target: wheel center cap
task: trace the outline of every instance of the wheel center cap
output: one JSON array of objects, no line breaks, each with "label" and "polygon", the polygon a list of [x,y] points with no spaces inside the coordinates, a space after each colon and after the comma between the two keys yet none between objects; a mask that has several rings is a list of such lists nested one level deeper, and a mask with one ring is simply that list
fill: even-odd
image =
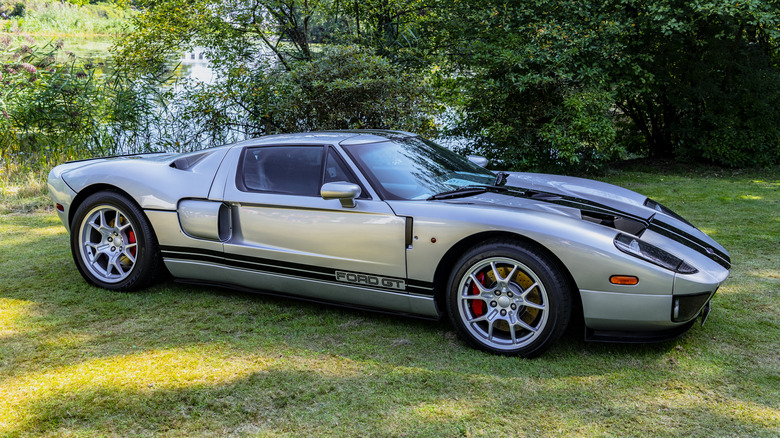
[{"label": "wheel center cap", "polygon": [[501,296],[496,300],[499,306],[503,308],[505,308],[509,307],[511,303],[511,299],[509,297],[505,296]]},{"label": "wheel center cap", "polygon": [[113,242],[112,242],[114,246],[123,246],[123,242],[121,237],[120,236],[116,236],[113,240]]}]

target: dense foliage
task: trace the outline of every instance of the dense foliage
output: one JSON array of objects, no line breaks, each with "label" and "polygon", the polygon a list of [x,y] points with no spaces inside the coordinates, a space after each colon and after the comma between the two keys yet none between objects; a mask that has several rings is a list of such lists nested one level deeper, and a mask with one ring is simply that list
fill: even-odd
[{"label": "dense foliage", "polygon": [[428,134],[434,133],[433,115],[436,109],[431,88],[421,74],[410,71],[369,49],[345,44],[352,39],[347,28],[335,32],[330,36],[341,43],[313,47],[311,23],[315,16],[324,17],[341,12],[314,3],[290,1],[248,1],[174,0],[163,2],[148,2],[146,12],[134,20],[137,31],[126,35],[117,45],[117,59],[122,69],[151,84],[165,77],[165,62],[172,52],[197,46],[205,48],[217,80],[209,84],[186,81],[180,84],[168,109],[178,122],[186,124],[172,131],[184,134],[174,142],[192,147],[199,147],[266,134],[313,130],[371,128],[408,130]]},{"label": "dense foliage", "polygon": [[[780,8],[777,1],[654,1],[614,0],[591,2],[534,0],[521,2],[484,2],[480,0],[439,1],[429,25],[432,46],[449,60],[448,83],[457,94],[456,105],[459,110],[452,131],[475,140],[474,147],[487,153],[508,156],[522,164],[543,165],[551,160],[562,166],[613,157],[621,149],[658,157],[705,160],[728,166],[777,163],[780,158],[780,69],[777,62],[780,39]],[[583,132],[583,123],[591,126]]]},{"label": "dense foliage", "polygon": [[123,31],[124,23],[136,12],[127,7],[127,2],[122,0],[112,1],[89,2],[80,0],[74,0],[70,2],[47,0],[0,0],[0,32],[7,32],[11,33],[22,31],[29,34],[66,36],[79,35],[116,35]]},{"label": "dense foliage", "polygon": [[311,61],[290,61],[289,70],[269,61],[254,68],[243,63],[221,72],[217,82],[209,84],[186,81],[179,85],[179,90],[166,109],[169,119],[165,132],[173,134],[159,138],[159,142],[172,149],[192,149],[275,133],[339,129],[377,128],[382,129],[404,129],[425,134],[433,133],[433,120],[427,116],[435,105],[428,87],[418,76],[407,74],[385,59],[358,47],[333,46],[314,55]]},{"label": "dense foliage", "polygon": [[[2,134],[4,157],[10,149],[44,153],[42,147],[87,149],[83,156],[108,150],[189,149],[270,133],[317,129],[380,128],[403,129],[440,137],[465,150],[487,155],[496,166],[513,169],[551,169],[567,172],[591,171],[626,156],[646,156],[689,161],[706,161],[725,166],[773,165],[780,162],[780,9],[779,0],[645,0],[565,1],[401,0],[142,0],[105,5],[72,0],[93,9],[132,5],[140,11],[129,20],[129,31],[116,40],[115,71],[110,78],[75,60],[60,60],[47,70],[26,73],[21,44],[0,54],[5,69],[2,89],[3,121],[10,128]],[[208,84],[188,80],[171,85],[170,61],[193,47],[205,48],[216,79]],[[16,16],[2,23],[6,27],[35,22],[26,11],[48,7],[49,2],[1,0],[0,7]],[[51,2],[52,7],[70,10],[76,6]]]}]

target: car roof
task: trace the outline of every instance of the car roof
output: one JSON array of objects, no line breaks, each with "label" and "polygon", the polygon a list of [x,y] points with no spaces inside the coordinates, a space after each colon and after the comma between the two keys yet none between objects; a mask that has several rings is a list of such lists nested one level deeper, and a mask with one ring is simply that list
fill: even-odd
[{"label": "car roof", "polygon": [[335,130],[331,131],[326,131],[286,134],[270,135],[248,140],[233,144],[232,146],[258,146],[271,144],[278,145],[321,145],[326,143],[331,144],[354,145],[382,142],[393,139],[416,137],[416,134],[402,131],[382,130]]}]

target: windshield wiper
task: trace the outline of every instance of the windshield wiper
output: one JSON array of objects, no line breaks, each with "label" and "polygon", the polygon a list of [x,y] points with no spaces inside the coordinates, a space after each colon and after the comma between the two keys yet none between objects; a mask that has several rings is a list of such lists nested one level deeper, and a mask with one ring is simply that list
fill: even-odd
[{"label": "windshield wiper", "polygon": [[493,186],[463,186],[456,189],[435,194],[426,199],[429,200],[434,200],[451,199],[472,196],[489,192],[503,191],[507,190],[506,188]]}]

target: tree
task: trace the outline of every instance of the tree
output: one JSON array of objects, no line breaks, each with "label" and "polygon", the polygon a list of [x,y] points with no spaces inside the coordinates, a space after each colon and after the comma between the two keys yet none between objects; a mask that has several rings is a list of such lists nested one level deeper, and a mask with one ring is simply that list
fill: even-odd
[{"label": "tree", "polygon": [[314,55],[312,61],[295,61],[289,64],[290,71],[278,66],[252,69],[237,67],[226,72],[223,80],[213,84],[188,88],[183,98],[174,103],[173,111],[191,127],[187,142],[217,143],[277,133],[334,129],[401,129],[430,135],[435,129],[430,114],[436,109],[427,85],[418,76],[404,72],[386,59],[357,47],[331,46]]},{"label": "tree", "polygon": [[312,61],[312,37],[332,44],[359,45],[370,48],[380,55],[389,56],[412,43],[411,30],[426,7],[424,0],[371,0],[367,1],[321,0],[144,0],[140,2],[144,11],[133,19],[133,30],[116,43],[118,59],[122,66],[147,74],[159,74],[159,68],[171,55],[195,46],[209,48],[210,59],[219,66],[230,66],[238,62],[260,62],[270,54],[285,68],[289,70],[291,61]]},{"label": "tree", "polygon": [[[426,38],[432,45],[431,50],[441,55],[441,81],[448,92],[445,98],[453,108],[450,133],[469,140],[468,151],[483,154],[509,168],[591,168],[615,157],[621,151],[614,145],[615,131],[612,112],[612,92],[587,80],[597,73],[580,59],[584,37],[582,26],[587,25],[586,14],[582,4],[539,0],[524,2],[482,2],[474,0],[441,1],[425,24]],[[587,125],[597,129],[584,129]]]},{"label": "tree", "polygon": [[[723,165],[767,164],[780,161],[780,70],[778,66],[780,11],[777,1],[662,1],[610,0],[599,2],[532,0],[523,2],[458,0],[439,2],[427,29],[436,52],[443,54],[445,81],[452,92],[450,102],[458,109],[454,132],[475,139],[470,147],[489,152],[519,165],[576,164],[590,154],[560,154],[561,149],[577,143],[576,150],[599,152],[594,157],[614,157],[618,148],[610,145],[610,138],[617,136],[624,146],[655,157],[704,158]],[[611,129],[603,122],[599,141],[594,142],[591,134],[585,137],[567,135],[569,142],[550,143],[551,122],[570,133],[578,132],[560,124],[579,119],[597,122],[593,108],[598,101],[603,115],[616,122]],[[587,105],[569,105],[570,116],[562,118],[556,114],[574,96],[584,99],[600,96]]]},{"label": "tree", "polygon": [[777,162],[780,150],[780,71],[776,63],[780,38],[780,9],[777,1],[712,1],[692,2],[679,0],[670,2],[643,2],[615,1],[600,10],[607,21],[599,34],[601,38],[611,40],[612,57],[593,59],[616,90],[617,104],[645,141],[634,146],[652,156],[703,158],[725,165],[738,166]]},{"label": "tree", "polygon": [[[310,42],[312,17],[329,13],[320,2],[289,0],[281,1],[219,2],[208,0],[174,0],[162,2],[149,2],[147,11],[136,19],[136,29],[117,44],[120,67],[152,82],[165,79],[164,63],[172,48],[205,47],[217,78],[213,84],[183,83],[182,92],[166,104],[177,124],[164,130],[177,134],[178,138],[161,141],[170,144],[201,145],[219,143],[271,133],[328,129],[375,128],[410,130],[428,134],[433,132],[432,114],[436,111],[429,86],[418,73],[397,65],[367,49],[350,46],[329,45],[313,50]],[[181,14],[183,8],[191,12],[185,16]]]}]

